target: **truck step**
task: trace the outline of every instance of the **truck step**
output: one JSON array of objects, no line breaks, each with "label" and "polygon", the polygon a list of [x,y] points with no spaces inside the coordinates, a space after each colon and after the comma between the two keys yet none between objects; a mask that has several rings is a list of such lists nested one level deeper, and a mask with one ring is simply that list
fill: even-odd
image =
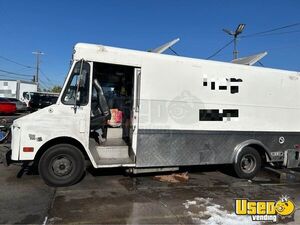
[{"label": "truck step", "polygon": [[101,158],[97,163],[97,168],[103,168],[118,167],[122,167],[135,166],[135,164],[131,158],[114,159],[112,158]]},{"label": "truck step", "polygon": [[108,138],[105,142],[100,145],[100,147],[115,146],[127,146],[127,143],[121,138]]},{"label": "truck step", "polygon": [[118,159],[123,158],[127,158],[129,157],[128,152],[128,146],[99,146],[98,148],[97,146],[97,151],[100,158],[100,159],[103,158],[107,159],[108,158]]},{"label": "truck step", "polygon": [[121,139],[110,139],[108,140],[100,146],[97,146],[96,149],[100,159],[106,159],[110,158],[111,159],[124,159],[129,157],[128,152],[128,147],[126,143],[126,142]]},{"label": "truck step", "polygon": [[115,138],[119,139],[119,138],[121,139],[122,138],[122,134],[123,130],[122,128],[107,128],[107,139],[111,139],[111,138],[115,139]]}]

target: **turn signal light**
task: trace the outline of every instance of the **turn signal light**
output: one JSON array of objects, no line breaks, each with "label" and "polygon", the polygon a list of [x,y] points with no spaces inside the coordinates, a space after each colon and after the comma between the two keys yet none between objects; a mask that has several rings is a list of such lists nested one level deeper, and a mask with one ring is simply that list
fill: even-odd
[{"label": "turn signal light", "polygon": [[34,150],[34,148],[32,147],[23,147],[23,152],[33,152]]}]

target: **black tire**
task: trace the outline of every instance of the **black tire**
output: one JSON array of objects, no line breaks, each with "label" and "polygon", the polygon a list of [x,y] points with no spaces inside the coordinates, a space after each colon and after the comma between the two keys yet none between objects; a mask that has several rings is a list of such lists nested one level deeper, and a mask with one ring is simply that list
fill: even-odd
[{"label": "black tire", "polygon": [[59,144],[49,148],[41,157],[39,161],[38,167],[39,173],[42,178],[47,185],[57,187],[68,186],[72,185],[76,183],[83,177],[85,170],[85,160],[83,155],[79,149],[72,145],[66,144]]},{"label": "black tire", "polygon": [[261,166],[261,162],[262,162],[260,154],[258,153],[256,149],[247,146],[242,149],[238,156],[237,161],[234,165],[234,170],[236,174],[239,178],[247,179],[251,179],[255,177],[256,175],[260,170]]}]

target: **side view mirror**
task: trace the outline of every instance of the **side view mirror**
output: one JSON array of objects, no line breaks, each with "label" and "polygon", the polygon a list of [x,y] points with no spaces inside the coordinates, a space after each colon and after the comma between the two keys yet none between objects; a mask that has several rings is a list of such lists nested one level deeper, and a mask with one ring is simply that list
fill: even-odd
[{"label": "side view mirror", "polygon": [[85,61],[82,59],[80,62],[79,68],[78,66],[74,71],[77,77],[76,84],[75,98],[74,107],[74,112],[76,113],[77,106],[80,106],[81,102],[80,101],[82,93],[81,92],[83,91],[80,91],[86,87],[86,83],[88,79],[89,72],[84,66]]},{"label": "side view mirror", "polygon": [[83,88],[81,87],[85,87],[87,78],[87,71],[85,70],[83,70],[79,76],[79,85],[78,83],[79,87]]}]

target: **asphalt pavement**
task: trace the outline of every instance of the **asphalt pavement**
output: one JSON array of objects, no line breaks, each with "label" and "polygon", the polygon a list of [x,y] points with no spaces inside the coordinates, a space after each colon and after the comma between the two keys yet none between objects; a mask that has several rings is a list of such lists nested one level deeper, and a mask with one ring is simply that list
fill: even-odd
[{"label": "asphalt pavement", "polygon": [[279,170],[265,169],[252,181],[237,179],[221,167],[211,167],[187,168],[189,180],[177,183],[161,182],[153,178],[156,174],[132,176],[127,176],[123,170],[100,170],[90,169],[82,181],[74,186],[61,188],[53,188],[46,186],[38,175],[33,171],[14,165],[7,167],[0,165],[0,224],[72,224],[76,223],[93,224],[231,224],[255,224],[249,216],[238,216],[234,214],[234,198],[241,198],[271,200],[278,200],[280,196],[287,195],[296,203],[295,215],[278,222],[282,223],[295,224],[300,224],[300,177],[299,172],[286,173],[288,170]]}]

